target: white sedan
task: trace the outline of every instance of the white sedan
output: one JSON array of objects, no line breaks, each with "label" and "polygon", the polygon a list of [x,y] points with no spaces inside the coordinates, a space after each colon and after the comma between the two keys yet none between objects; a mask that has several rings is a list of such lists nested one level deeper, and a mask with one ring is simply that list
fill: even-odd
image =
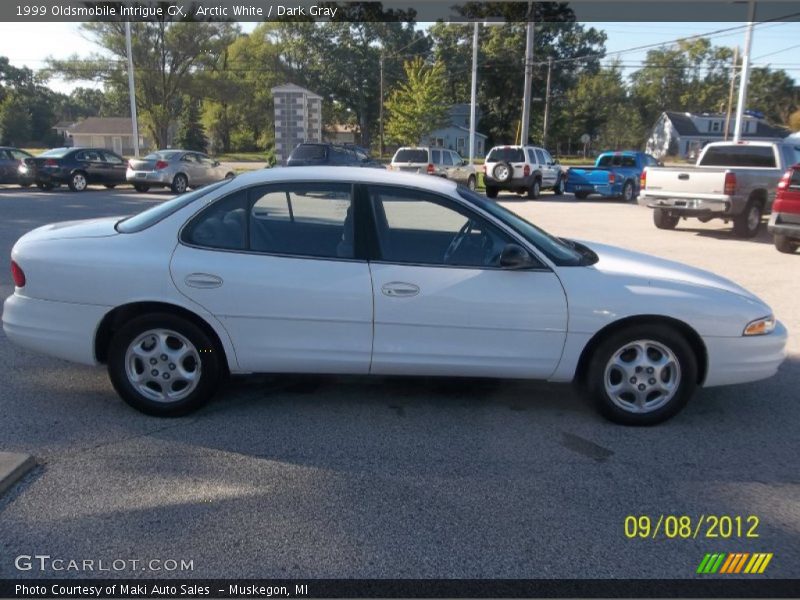
[{"label": "white sedan", "polygon": [[226,375],[258,372],[509,377],[580,383],[606,417],[625,424],[653,424],[676,414],[697,388],[754,381],[773,375],[784,358],[787,333],[763,301],[731,281],[694,268],[613,247],[556,238],[488,199],[446,180],[356,168],[302,167],[256,171],[183,195],[128,218],[107,218],[47,225],[25,234],[12,249],[12,272],[16,288],[4,305],[3,324],[7,338],[25,347],[86,365],[106,364],[115,389],[131,406],[153,415],[182,415],[199,407],[212,396]]}]

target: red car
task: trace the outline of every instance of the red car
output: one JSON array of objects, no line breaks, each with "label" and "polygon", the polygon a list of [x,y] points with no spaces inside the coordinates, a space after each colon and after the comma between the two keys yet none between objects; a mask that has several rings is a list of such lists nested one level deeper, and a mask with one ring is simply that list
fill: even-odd
[{"label": "red car", "polygon": [[800,164],[796,164],[785,173],[779,183],[769,223],[768,229],[774,236],[774,244],[779,251],[785,253],[794,253],[800,246]]}]

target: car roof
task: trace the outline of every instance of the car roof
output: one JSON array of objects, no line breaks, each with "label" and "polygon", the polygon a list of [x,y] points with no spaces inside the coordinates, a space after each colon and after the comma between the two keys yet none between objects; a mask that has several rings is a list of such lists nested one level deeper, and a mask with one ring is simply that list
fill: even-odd
[{"label": "car roof", "polygon": [[360,167],[332,166],[303,166],[299,167],[278,167],[246,172],[238,175],[233,181],[237,187],[244,187],[275,182],[308,181],[352,182],[382,185],[396,185],[419,188],[444,193],[451,193],[458,187],[453,181],[424,174],[412,174],[395,172],[381,169],[371,169]]}]

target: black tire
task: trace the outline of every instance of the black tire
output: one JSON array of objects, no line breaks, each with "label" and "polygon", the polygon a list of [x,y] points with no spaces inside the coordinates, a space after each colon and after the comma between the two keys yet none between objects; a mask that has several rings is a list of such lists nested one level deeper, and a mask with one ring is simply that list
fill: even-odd
[{"label": "black tire", "polygon": [[795,253],[800,246],[800,240],[790,238],[784,235],[775,234],[774,237],[774,244],[777,250],[782,253],[791,254]]},{"label": "black tire", "polygon": [[134,184],[133,186],[136,191],[141,193],[145,193],[149,191],[150,187],[149,185],[143,184]]},{"label": "black tire", "polygon": [[20,182],[19,185],[23,188],[27,188],[31,186],[32,185],[31,182]]},{"label": "black tire", "polygon": [[755,237],[758,233],[761,223],[763,208],[761,202],[754,200],[748,200],[744,210],[741,214],[735,216],[733,220],[733,232],[736,237],[747,239]]},{"label": "black tire", "polygon": [[621,199],[626,202],[633,202],[636,197],[634,185],[632,181],[626,181],[623,187],[621,195]]},{"label": "black tire", "polygon": [[[613,333],[599,343],[594,351],[589,363],[585,381],[590,400],[604,417],[616,423],[627,425],[653,425],[665,421],[679,412],[691,398],[697,386],[698,365],[696,356],[690,345],[682,334],[670,326],[661,324],[630,326]],[[678,368],[667,368],[660,374],[647,372],[648,366],[631,367],[630,388],[636,389],[664,378],[677,377],[675,392],[661,406],[656,405],[644,412],[632,412],[634,403],[621,398],[616,401],[610,396],[606,386],[607,377],[612,385],[615,378],[625,377],[620,369],[610,366],[615,355],[626,356],[622,349],[636,341],[654,342],[672,353]],[[650,392],[645,388],[641,394],[656,394],[652,399],[659,400],[657,389]],[[628,396],[632,401],[634,392],[621,391],[616,396]],[[651,345],[645,353],[660,353]],[[631,404],[631,409],[622,407]]]},{"label": "black tire", "polygon": [[486,195],[487,197],[492,199],[497,198],[499,192],[499,188],[492,186],[487,185],[486,188]]},{"label": "black tire", "polygon": [[576,199],[580,200],[584,200],[589,196],[589,192],[575,192],[574,195]]},{"label": "black tire", "polygon": [[476,187],[476,179],[474,175],[470,175],[468,178],[467,183],[467,187],[472,191],[474,191]]},{"label": "black tire", "polygon": [[37,187],[41,190],[46,191],[52,190],[54,187],[54,185],[50,183],[36,183]]},{"label": "black tire", "polygon": [[563,194],[564,192],[564,185],[563,180],[561,176],[559,176],[556,181],[556,185],[552,188],[553,190],[554,195],[558,196]]},{"label": "black tire", "polygon": [[530,199],[537,199],[540,197],[541,189],[541,181],[536,177],[528,190],[527,197]]},{"label": "black tire", "polygon": [[179,173],[174,177],[170,187],[173,193],[177,194],[181,194],[185,192],[188,188],[188,179],[185,174]]},{"label": "black tire", "polygon": [[[150,415],[165,417],[181,416],[196,410],[206,403],[215,393],[223,374],[223,357],[217,352],[211,339],[201,328],[186,319],[167,313],[157,313],[134,318],[121,327],[115,334],[110,344],[108,355],[108,373],[114,388],[124,401],[137,410]],[[134,387],[127,374],[126,353],[137,338],[151,330],[164,330],[176,333],[188,340],[195,348],[199,357],[199,379],[195,387],[187,396],[171,401],[158,401],[145,395]],[[160,361],[152,367],[157,376],[161,375],[166,379],[174,365],[161,362],[157,354],[152,358]],[[190,371],[198,366],[193,358],[191,363],[183,367]],[[151,369],[148,364],[144,370]],[[163,375],[158,371],[164,369]]]},{"label": "black tire", "polygon": [[88,185],[88,179],[86,173],[80,171],[76,171],[70,175],[68,181],[68,185],[69,189],[73,192],[81,192],[85,190]]},{"label": "black tire", "polygon": [[492,172],[492,177],[497,181],[504,183],[508,181],[512,178],[513,174],[513,168],[508,162],[504,161],[500,161],[493,167]]},{"label": "black tire", "polygon": [[108,189],[113,189],[118,185],[116,184],[104,184],[104,187]]},{"label": "black tire", "polygon": [[671,215],[667,211],[657,208],[653,210],[653,222],[657,228],[665,230],[671,230],[675,229],[679,221],[679,217]]}]

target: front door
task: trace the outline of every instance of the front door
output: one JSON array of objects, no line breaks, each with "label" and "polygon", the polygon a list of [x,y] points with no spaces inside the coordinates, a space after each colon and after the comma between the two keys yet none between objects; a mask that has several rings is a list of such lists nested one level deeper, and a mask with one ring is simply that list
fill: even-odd
[{"label": "front door", "polygon": [[179,291],[217,317],[231,336],[240,368],[245,371],[268,372],[368,373],[372,339],[372,291],[368,262],[354,259],[354,227],[350,183],[283,183],[242,190],[212,204],[186,226],[170,265],[172,277]]},{"label": "front door", "polygon": [[565,294],[557,276],[543,264],[537,268],[515,271],[499,268],[499,256],[506,244],[514,240],[506,233],[465,207],[449,199],[412,189],[389,186],[369,187],[369,200],[373,210],[379,256],[371,262],[375,311],[372,372],[380,374],[411,374],[489,376],[545,378],[553,373],[559,361],[565,340],[567,324],[567,307]]}]

